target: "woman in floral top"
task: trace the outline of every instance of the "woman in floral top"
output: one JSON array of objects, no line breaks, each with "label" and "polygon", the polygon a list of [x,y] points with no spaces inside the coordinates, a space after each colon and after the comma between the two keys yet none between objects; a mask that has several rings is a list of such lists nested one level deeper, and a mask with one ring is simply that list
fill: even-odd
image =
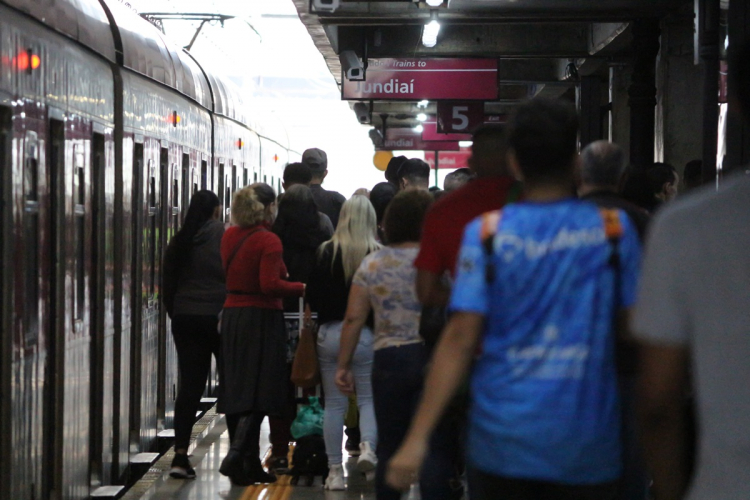
[{"label": "woman in floral top", "polygon": [[[377,500],[400,499],[401,493],[388,487],[384,480],[385,466],[402,441],[408,428],[422,389],[423,373],[427,355],[423,340],[419,335],[421,307],[416,295],[415,283],[416,273],[413,263],[418,253],[423,218],[434,198],[425,191],[407,191],[399,194],[390,203],[384,217],[385,235],[388,246],[365,257],[354,276],[343,326],[336,382],[342,392],[349,394],[354,393],[354,383],[351,369],[352,357],[369,314],[374,312],[374,361],[372,373],[372,386],[378,434],[376,481]],[[421,484],[423,498],[429,498],[430,484]]]}]

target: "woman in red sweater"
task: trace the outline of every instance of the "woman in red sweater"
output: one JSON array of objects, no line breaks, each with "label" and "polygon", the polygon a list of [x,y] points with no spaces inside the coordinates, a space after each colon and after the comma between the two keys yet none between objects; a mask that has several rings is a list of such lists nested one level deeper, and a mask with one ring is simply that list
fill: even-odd
[{"label": "woman in red sweater", "polygon": [[285,281],[288,273],[282,258],[282,245],[278,236],[269,230],[276,214],[276,194],[268,184],[256,183],[234,193],[231,210],[233,226],[226,230],[221,245],[221,254],[226,276],[227,297],[222,314],[219,368],[220,383],[219,388],[218,411],[226,414],[231,446],[220,467],[220,473],[229,476],[235,485],[275,482],[275,477],[263,471],[259,456],[259,439],[261,422],[266,415],[281,415],[284,410],[286,387],[286,333],[283,315],[282,297],[300,297],[304,295],[305,284]]}]

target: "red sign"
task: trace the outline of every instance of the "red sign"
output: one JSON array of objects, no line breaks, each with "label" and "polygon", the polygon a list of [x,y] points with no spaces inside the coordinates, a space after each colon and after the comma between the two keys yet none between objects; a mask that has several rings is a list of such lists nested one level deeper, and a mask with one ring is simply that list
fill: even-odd
[{"label": "red sign", "polygon": [[469,141],[473,138],[471,134],[444,134],[438,132],[438,125],[436,121],[427,121],[423,123],[423,131],[422,136],[423,140],[430,141],[446,140],[455,141]]},{"label": "red sign", "polygon": [[437,131],[440,133],[470,133],[484,123],[484,103],[472,102],[438,102],[437,109]]},{"label": "red sign", "polygon": [[386,136],[382,146],[376,149],[381,150],[389,151],[398,150],[437,151],[458,151],[460,148],[457,141],[424,141],[421,134],[409,128],[394,128],[386,130]]},{"label": "red sign", "polygon": [[[468,168],[468,161],[471,156],[471,151],[468,149],[461,149],[460,151],[450,152],[438,152],[438,169],[449,169]],[[425,160],[432,170],[435,168],[435,152],[425,152]]]},{"label": "red sign", "polygon": [[413,101],[446,99],[461,100],[494,100],[498,97],[497,74],[497,59],[369,59],[365,81],[350,81],[343,76],[342,100],[359,100],[382,99],[391,101],[396,100],[409,100]]}]

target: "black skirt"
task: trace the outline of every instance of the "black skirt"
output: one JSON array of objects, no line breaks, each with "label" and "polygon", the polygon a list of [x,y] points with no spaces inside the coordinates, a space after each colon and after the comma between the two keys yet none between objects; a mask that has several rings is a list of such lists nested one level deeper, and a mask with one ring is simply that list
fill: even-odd
[{"label": "black skirt", "polygon": [[282,416],[285,412],[288,378],[286,358],[286,343],[287,335],[282,311],[278,310],[252,307],[235,307],[223,309],[221,321],[220,355],[218,364],[219,372],[218,405],[217,410],[221,413],[232,414],[250,412],[257,412],[273,416]]}]

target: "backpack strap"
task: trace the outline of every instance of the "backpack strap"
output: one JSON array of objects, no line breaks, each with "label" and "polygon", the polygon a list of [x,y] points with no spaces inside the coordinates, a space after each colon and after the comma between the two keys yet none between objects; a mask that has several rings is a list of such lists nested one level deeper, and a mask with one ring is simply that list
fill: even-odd
[{"label": "backpack strap", "polygon": [[620,218],[620,212],[616,209],[599,208],[599,212],[604,226],[605,234],[611,248],[611,253],[609,263],[615,270],[618,275],[619,273],[620,260],[619,253],[619,242],[623,235],[623,227]]},{"label": "backpack strap", "polygon": [[488,285],[494,281],[495,276],[494,253],[494,242],[498,227],[502,217],[502,210],[497,210],[483,214],[482,217],[480,232],[480,239],[485,255],[486,260],[485,269],[485,279]]},{"label": "backpack strap", "polygon": [[251,231],[246,234],[236,245],[233,249],[227,260],[224,271],[225,271],[225,275],[228,274],[229,269],[236,255],[240,249],[244,244],[249,237],[256,233],[260,231],[266,231],[265,227],[258,227]]}]

